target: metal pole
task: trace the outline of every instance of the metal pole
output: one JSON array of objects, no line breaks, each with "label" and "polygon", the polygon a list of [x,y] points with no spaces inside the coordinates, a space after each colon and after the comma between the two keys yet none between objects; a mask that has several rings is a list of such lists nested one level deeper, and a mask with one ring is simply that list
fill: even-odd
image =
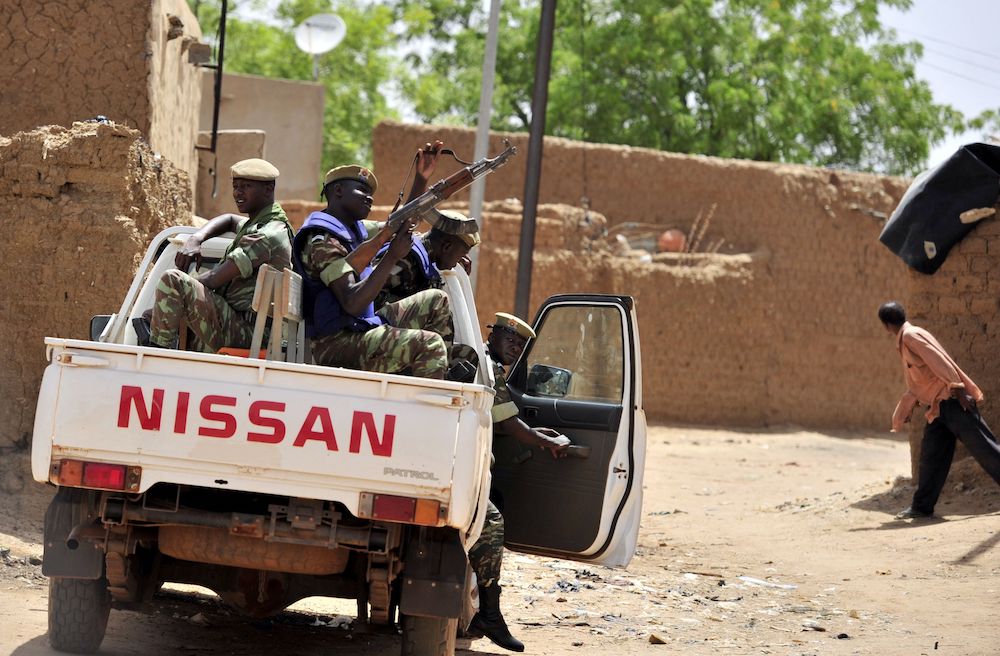
[{"label": "metal pole", "polygon": [[556,0],[543,0],[542,4],[536,55],[535,80],[532,101],[532,112],[526,170],[523,215],[520,239],[515,304],[515,314],[530,321],[528,314],[537,208],[539,192],[548,89],[555,18]]},{"label": "metal pole", "polygon": [[224,66],[224,54],[226,25],[228,4],[228,0],[223,0],[222,3],[219,28],[219,40],[216,61],[215,96],[213,110],[213,118],[211,142],[211,152],[216,152],[219,119]]},{"label": "metal pole", "polygon": [[[474,154],[474,160],[479,160],[487,155],[488,147],[489,128],[491,117],[498,35],[499,12],[501,0],[491,0],[483,64],[481,93]],[[478,220],[481,230],[483,226],[482,207],[485,191],[485,177],[473,182],[470,192],[469,214]],[[476,288],[478,269],[478,248],[471,251],[469,256],[472,262],[471,277],[471,285],[474,292]]]}]

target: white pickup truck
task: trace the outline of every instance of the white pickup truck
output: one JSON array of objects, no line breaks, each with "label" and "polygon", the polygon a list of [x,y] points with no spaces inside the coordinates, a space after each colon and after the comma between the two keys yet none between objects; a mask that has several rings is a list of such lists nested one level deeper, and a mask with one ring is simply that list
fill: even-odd
[{"label": "white pickup truck", "polygon": [[[470,284],[463,270],[444,272],[458,341],[473,346],[481,356],[476,381],[468,384],[317,366],[301,362],[304,349],[283,348],[293,361],[138,347],[133,321],[151,306],[155,284],[192,228],[169,228],[154,239],[117,314],[92,320],[91,341],[46,338],[48,364],[39,393],[32,447],[33,477],[58,488],[45,519],[43,574],[50,577],[49,640],[57,650],[87,653],[97,650],[105,634],[110,606],[150,602],[162,582],[200,584],[254,617],[270,615],[309,595],[357,599],[359,623],[401,624],[403,654],[452,654],[458,619],[467,618],[474,585],[466,554],[482,529],[484,504],[492,488],[502,499],[508,549],[611,566],[626,566],[634,551],[640,519],[646,423],[642,409],[639,345],[632,299],[618,296],[566,295],[549,298],[534,321],[538,334],[512,369],[508,382],[525,422],[563,431],[586,457],[555,459],[492,432],[493,378],[479,330]],[[217,237],[203,244],[204,267],[217,263],[230,239]],[[295,345],[297,332],[286,329],[287,343]]]}]

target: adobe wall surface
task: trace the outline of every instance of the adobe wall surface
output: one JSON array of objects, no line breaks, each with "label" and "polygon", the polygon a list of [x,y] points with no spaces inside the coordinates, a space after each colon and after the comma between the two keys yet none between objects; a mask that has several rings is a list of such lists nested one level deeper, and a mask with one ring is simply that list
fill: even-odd
[{"label": "adobe wall surface", "polygon": [[[592,211],[605,216],[612,235],[627,222],[641,222],[657,229],[677,227],[688,233],[696,216],[712,214],[701,244],[723,243],[716,252],[679,260],[658,255],[649,263],[607,254],[588,254],[536,240],[530,313],[550,293],[591,291],[635,296],[642,343],[646,411],[653,417],[672,421],[753,426],[794,424],[817,428],[886,429],[901,385],[895,352],[874,315],[878,304],[888,298],[907,297],[910,281],[903,264],[877,241],[881,227],[906,187],[902,179],[793,166],[674,154],[641,149],[546,139],[540,202],[578,205],[581,194],[590,197]],[[474,134],[471,130],[383,123],[374,132],[375,171],[381,184],[375,203],[390,203],[418,145],[437,137],[465,156],[473,152]],[[477,293],[480,320],[512,307],[520,217],[516,210],[498,221],[486,214]],[[487,180],[487,201],[522,196],[527,135],[492,135],[490,153],[500,150],[500,136],[508,136],[521,153]],[[456,167],[443,165],[435,175],[445,175]]]},{"label": "adobe wall surface", "polygon": [[[264,158],[273,163],[281,173],[276,189],[276,199],[317,199],[324,170],[320,171],[322,153],[324,88],[321,84],[227,73],[223,77],[219,124],[220,129],[263,130],[266,134]],[[202,100],[200,109],[199,130],[211,132],[212,126],[215,71],[206,70],[201,74]]]},{"label": "adobe wall surface", "polygon": [[[5,136],[49,124],[66,126],[99,115],[141,131],[155,150],[187,172],[193,181],[197,165],[194,149],[197,128],[196,114],[200,101],[200,70],[187,62],[187,49],[201,37],[200,28],[184,0],[148,0],[144,2],[93,2],[86,0],[22,0],[0,3],[0,51],[5,55],[0,62],[0,80],[5,81],[0,96],[0,128]],[[182,34],[171,30],[168,14],[176,16],[183,25]]]},{"label": "adobe wall surface", "polygon": [[198,131],[198,120],[201,103],[201,81],[202,69],[190,62],[188,56],[190,47],[200,41],[202,34],[196,18],[189,8],[186,0],[153,0],[146,46],[152,53],[148,83],[150,118],[148,132],[144,131],[153,149],[169,159],[176,166],[189,174],[193,194],[198,168],[198,154],[195,148]]},{"label": "adobe wall surface", "polygon": [[[77,123],[70,128],[52,126],[0,139],[0,196],[5,234],[0,246],[0,275],[18,290],[0,295],[0,402],[0,462],[8,465],[27,455],[38,388],[45,363],[44,337],[88,338],[91,315],[116,312],[152,235],[169,226],[190,223],[191,211],[188,174],[155,156],[137,131],[121,126]],[[27,470],[0,466],[0,485],[5,492],[16,492],[24,483]]]},{"label": "adobe wall surface", "polygon": [[[908,271],[912,292],[906,307],[908,318],[911,322],[929,330],[961,367],[981,388],[986,399],[980,409],[988,424],[995,429],[1000,423],[1000,351],[996,346],[1000,337],[1000,223],[995,216],[979,223],[972,232],[950,251],[947,258],[935,274],[927,275]],[[911,454],[914,475],[920,451],[920,441],[925,423],[922,410],[914,411],[910,432]],[[960,443],[955,459],[968,455]],[[902,372],[899,372],[899,386],[902,391]]]}]

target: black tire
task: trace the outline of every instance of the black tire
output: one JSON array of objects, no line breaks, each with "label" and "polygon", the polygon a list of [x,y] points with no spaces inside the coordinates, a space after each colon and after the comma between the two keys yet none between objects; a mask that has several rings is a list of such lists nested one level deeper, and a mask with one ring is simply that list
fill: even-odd
[{"label": "black tire", "polygon": [[402,656],[454,656],[458,619],[401,615],[402,633],[402,641],[401,652]]},{"label": "black tire", "polygon": [[58,651],[89,654],[98,650],[105,636],[110,609],[110,597],[106,579],[79,579],[51,578],[49,584],[48,615],[48,635],[51,646]]}]

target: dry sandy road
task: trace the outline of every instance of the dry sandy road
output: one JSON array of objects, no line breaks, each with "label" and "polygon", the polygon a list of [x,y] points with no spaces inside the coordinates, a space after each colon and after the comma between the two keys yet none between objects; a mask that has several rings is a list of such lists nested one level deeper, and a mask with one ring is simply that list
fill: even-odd
[{"label": "dry sandy road", "polygon": [[[743,432],[687,427],[651,428],[645,487],[644,521],[638,554],[626,572],[512,554],[505,559],[504,611],[515,632],[535,654],[712,654],[992,656],[1000,652],[1000,490],[968,463],[958,469],[938,510],[943,519],[913,523],[892,521],[892,514],[907,504],[908,455],[905,443],[878,436],[837,437],[809,432]],[[279,654],[387,655],[399,653],[395,635],[359,635],[341,627],[348,604],[306,599],[304,609],[264,622],[249,622],[206,595],[166,591],[155,608],[143,612],[114,610],[101,653],[144,656],[229,654],[251,656]],[[31,656],[54,653],[46,646],[46,582],[27,558],[39,554],[37,522],[15,522],[0,512],[0,544],[7,547],[0,571],[0,654]],[[473,653],[506,653],[483,640],[470,645]]]}]

